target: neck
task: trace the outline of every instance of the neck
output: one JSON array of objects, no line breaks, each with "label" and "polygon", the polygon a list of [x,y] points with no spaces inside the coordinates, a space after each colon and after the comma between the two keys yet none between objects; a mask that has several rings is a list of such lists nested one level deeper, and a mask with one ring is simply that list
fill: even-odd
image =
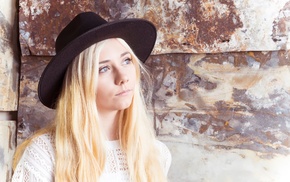
[{"label": "neck", "polygon": [[118,138],[118,127],[119,111],[112,111],[110,112],[100,112],[99,115],[100,121],[100,125],[106,136],[108,140],[117,140]]}]

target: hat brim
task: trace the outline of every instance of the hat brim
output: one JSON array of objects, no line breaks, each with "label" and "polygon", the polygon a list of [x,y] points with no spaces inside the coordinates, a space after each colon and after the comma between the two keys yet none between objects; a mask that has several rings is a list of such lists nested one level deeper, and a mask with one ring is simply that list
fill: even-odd
[{"label": "hat brim", "polygon": [[38,89],[38,93],[40,101],[46,106],[53,109],[55,108],[56,101],[60,92],[62,85],[63,79],[67,68],[75,57],[83,51],[92,45],[100,41],[111,38],[122,38],[131,48],[136,56],[143,62],[148,58],[152,51],[156,40],[156,29],[154,25],[150,22],[142,19],[126,19],[117,21],[110,22],[92,29],[79,36],[72,41],[55,55],[48,64],[42,74],[39,82]]}]

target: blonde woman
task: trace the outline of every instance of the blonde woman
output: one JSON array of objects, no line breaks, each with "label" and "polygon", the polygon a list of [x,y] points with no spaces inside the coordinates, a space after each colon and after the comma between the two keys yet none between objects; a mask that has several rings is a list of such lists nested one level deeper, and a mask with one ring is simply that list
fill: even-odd
[{"label": "blonde woman", "polygon": [[154,46],[156,38],[156,30],[152,23],[142,19],[128,19],[108,22],[93,12],[86,12],[78,15],[62,30],[56,41],[56,54],[47,66],[41,76],[38,89],[40,101],[46,106],[56,110],[56,115],[52,124],[38,132],[18,147],[15,155],[13,181],[36,181],[49,182],[53,181],[70,182],[94,182],[98,181],[105,182],[162,182],[167,181],[167,175],[171,162],[171,155],[167,147],[161,142],[156,140],[151,122],[148,118],[141,90],[141,72],[147,73],[142,65],[150,54]]}]

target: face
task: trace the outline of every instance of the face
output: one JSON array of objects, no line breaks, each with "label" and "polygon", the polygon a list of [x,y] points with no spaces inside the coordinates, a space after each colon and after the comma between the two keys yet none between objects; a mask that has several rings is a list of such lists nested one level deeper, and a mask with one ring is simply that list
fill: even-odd
[{"label": "face", "polygon": [[128,50],[116,39],[108,39],[100,53],[99,62],[99,74],[97,88],[97,105],[99,112],[105,112],[116,111],[125,109],[129,107],[132,101],[136,79],[136,72],[134,63],[132,61],[132,57]]}]

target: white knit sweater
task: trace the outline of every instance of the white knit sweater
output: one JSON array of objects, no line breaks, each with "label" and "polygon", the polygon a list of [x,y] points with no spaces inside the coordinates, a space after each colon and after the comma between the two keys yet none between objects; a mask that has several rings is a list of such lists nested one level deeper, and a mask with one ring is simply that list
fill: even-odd
[{"label": "white knit sweater", "polygon": [[[51,134],[44,134],[32,140],[32,144],[27,147],[15,170],[12,178],[12,182],[53,182],[54,180],[55,149],[54,141]],[[101,182],[129,182],[129,175],[126,157],[125,152],[121,149],[119,140],[114,141],[106,141],[107,157],[104,173],[102,175],[100,179]],[[171,163],[171,154],[166,145],[159,141],[156,142],[158,148],[161,153],[161,158],[160,160],[164,168],[165,173],[167,174]]]}]

